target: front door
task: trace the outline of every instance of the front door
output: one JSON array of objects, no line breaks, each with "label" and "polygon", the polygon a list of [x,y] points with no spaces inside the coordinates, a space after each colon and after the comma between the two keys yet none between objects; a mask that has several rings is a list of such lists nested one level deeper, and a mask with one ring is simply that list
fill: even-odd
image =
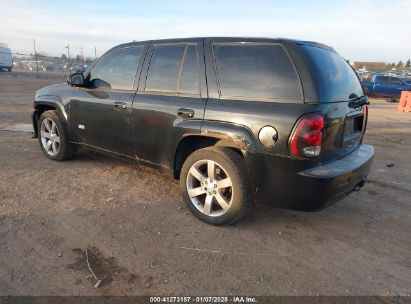
[{"label": "front door", "polygon": [[144,53],[144,45],[119,48],[104,55],[91,70],[86,77],[88,85],[84,88],[78,88],[77,96],[70,101],[71,124],[75,134],[80,142],[109,151],[129,156],[133,155],[130,140],[130,120],[132,103],[136,92],[135,79],[139,74],[139,65],[142,60]]},{"label": "front door", "polygon": [[205,76],[203,46],[202,40],[194,40],[189,42],[177,43],[160,43],[150,45],[143,69],[138,91],[133,103],[131,130],[131,137],[135,155],[140,159],[149,164],[157,165],[163,168],[172,170],[173,158],[179,140],[190,133],[199,135],[204,114],[205,103],[207,99],[207,91],[205,83]]}]

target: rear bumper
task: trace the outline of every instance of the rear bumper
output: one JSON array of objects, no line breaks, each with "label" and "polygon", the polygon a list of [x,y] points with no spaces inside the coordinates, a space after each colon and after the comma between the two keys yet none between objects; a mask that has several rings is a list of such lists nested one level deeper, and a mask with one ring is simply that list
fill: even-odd
[{"label": "rear bumper", "polygon": [[[360,144],[358,148],[343,158],[308,169],[297,172],[283,173],[283,179],[279,181],[279,175],[275,179],[271,177],[271,185],[265,185],[264,189],[261,189],[260,193],[256,193],[257,202],[296,210],[313,211],[320,210],[342,199],[351,192],[360,188],[364,185],[372,164],[374,153],[373,147],[368,145]],[[277,179],[277,185],[273,185],[276,181]],[[287,160],[291,162],[294,160]]]},{"label": "rear bumper", "polygon": [[309,204],[301,203],[302,210],[317,210],[322,209],[337,201],[342,199],[348,194],[355,190],[359,190],[364,185],[372,164],[374,154],[374,150],[372,146],[361,144],[357,149],[345,157],[341,159],[309,169],[299,173],[304,182],[304,186],[311,190],[302,197],[300,201],[309,200]]}]

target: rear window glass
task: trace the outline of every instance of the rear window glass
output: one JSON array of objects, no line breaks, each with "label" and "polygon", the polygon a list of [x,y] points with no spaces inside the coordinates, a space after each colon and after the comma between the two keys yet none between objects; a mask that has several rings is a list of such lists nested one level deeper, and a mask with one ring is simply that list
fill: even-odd
[{"label": "rear window glass", "polygon": [[156,45],[154,49],[147,77],[145,90],[153,92],[163,92],[184,94],[199,95],[198,68],[198,64],[197,49],[195,45],[176,44],[174,45]]},{"label": "rear window glass", "polygon": [[288,56],[282,46],[278,45],[235,45],[215,44],[214,49],[218,78],[220,93],[221,97],[237,97],[251,99],[255,98],[295,100],[302,100],[302,92],[298,76]]},{"label": "rear window glass", "polygon": [[150,91],[177,92],[177,84],[184,52],[185,48],[185,45],[156,45],[154,49],[148,73],[145,90]]},{"label": "rear window glass", "polygon": [[198,69],[198,64],[197,51],[196,46],[192,45],[187,46],[182,72],[179,89],[179,93],[190,94],[199,94]]},{"label": "rear window glass", "polygon": [[317,83],[320,95],[321,102],[329,102],[348,101],[351,94],[354,94],[360,96],[364,95],[360,82],[354,71],[344,58],[337,53],[333,51],[314,46],[306,45],[301,45],[302,49],[309,61],[314,71],[314,74],[317,78]]}]

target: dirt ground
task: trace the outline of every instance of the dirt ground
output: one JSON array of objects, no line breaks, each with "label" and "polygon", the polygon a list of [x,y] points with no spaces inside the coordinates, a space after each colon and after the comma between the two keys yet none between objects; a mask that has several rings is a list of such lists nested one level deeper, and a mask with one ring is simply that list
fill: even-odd
[{"label": "dirt ground", "polygon": [[[332,207],[318,213],[305,213],[258,206],[245,218],[232,227],[215,227],[202,223],[191,215],[180,197],[178,184],[162,173],[127,162],[82,149],[75,160],[56,163],[47,159],[41,153],[37,139],[31,139],[31,133],[0,131],[0,295],[360,295],[411,295],[411,113],[396,112],[396,105],[379,100],[371,100],[368,129],[364,142],[375,146],[375,160],[368,184],[359,192],[354,193]],[[65,81],[62,74],[42,73],[38,79],[34,73],[22,72],[0,73],[0,129],[19,123],[29,123],[34,91],[42,86]],[[86,250],[91,267],[102,281],[101,287],[94,288],[95,282],[87,266]]]}]

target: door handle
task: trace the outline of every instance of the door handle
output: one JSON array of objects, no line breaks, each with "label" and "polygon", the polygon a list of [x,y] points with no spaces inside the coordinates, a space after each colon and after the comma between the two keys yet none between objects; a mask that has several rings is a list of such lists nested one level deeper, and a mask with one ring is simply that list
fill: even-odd
[{"label": "door handle", "polygon": [[194,110],[190,109],[183,108],[179,108],[177,111],[177,115],[180,117],[187,118],[192,118],[194,115]]},{"label": "door handle", "polygon": [[114,104],[114,108],[119,110],[124,109],[125,109],[127,108],[127,104],[124,102],[115,102]]}]

